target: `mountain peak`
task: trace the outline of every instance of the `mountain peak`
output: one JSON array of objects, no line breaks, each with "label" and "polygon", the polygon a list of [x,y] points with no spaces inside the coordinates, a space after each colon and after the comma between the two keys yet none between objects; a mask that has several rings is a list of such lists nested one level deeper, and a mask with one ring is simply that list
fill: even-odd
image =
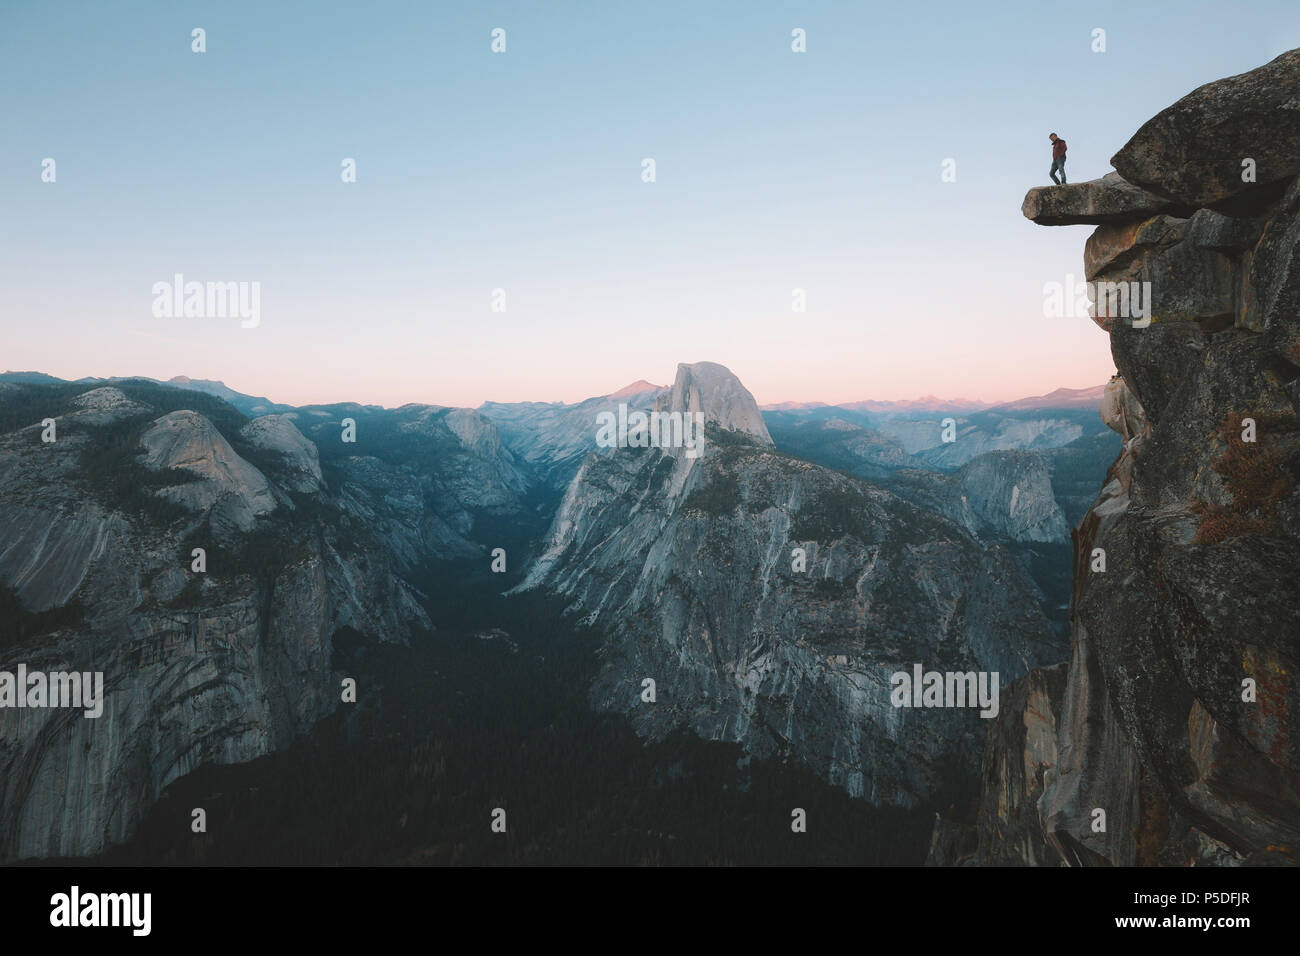
[{"label": "mountain peak", "polygon": [[670,393],[660,398],[660,404],[667,404],[668,411],[697,412],[703,413],[705,421],[714,423],[725,429],[750,435],[771,446],[773,442],[753,396],[730,370],[720,364],[709,362],[679,363],[676,377]]},{"label": "mountain peak", "polygon": [[222,380],[196,379],[183,375],[178,375],[168,380],[165,384],[188,388],[222,396],[239,394],[234,390],[230,389]]},{"label": "mountain peak", "polygon": [[1100,407],[1103,394],[1106,386],[1102,384],[1093,387],[1073,388],[1062,387],[1044,395],[1028,397],[995,406],[996,411],[1013,411],[1054,408],[1087,408]]},{"label": "mountain peak", "polygon": [[662,390],[668,387],[651,383],[644,379],[640,379],[610,394],[607,398],[623,398]]},{"label": "mountain peak", "polygon": [[258,469],[239,455],[209,419],[193,410],[177,410],[158,417],[139,439],[145,454],[138,460],[148,469],[159,472],[182,468],[196,476],[197,480],[161,489],[157,494],[196,511],[214,510],[214,514],[242,531],[252,530],[257,516],[276,509],[277,503],[268,481]]}]

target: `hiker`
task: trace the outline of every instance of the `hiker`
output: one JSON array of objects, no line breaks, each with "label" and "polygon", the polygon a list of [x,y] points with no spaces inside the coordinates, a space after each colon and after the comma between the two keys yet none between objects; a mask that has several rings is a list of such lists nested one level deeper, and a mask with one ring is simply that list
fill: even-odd
[{"label": "hiker", "polygon": [[[1054,132],[1049,135],[1053,145],[1051,170],[1050,174],[1054,184],[1066,184],[1065,163],[1067,146],[1065,141],[1061,139]],[[1058,170],[1061,178],[1057,180]]]}]

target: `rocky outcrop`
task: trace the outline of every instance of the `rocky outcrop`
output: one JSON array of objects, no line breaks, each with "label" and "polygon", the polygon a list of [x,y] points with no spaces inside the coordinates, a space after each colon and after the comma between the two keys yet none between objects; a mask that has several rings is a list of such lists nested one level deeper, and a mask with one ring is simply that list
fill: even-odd
[{"label": "rocky outcrop", "polygon": [[283,471],[280,477],[285,487],[303,493],[314,493],[320,491],[324,484],[316,445],[305,437],[294,424],[292,414],[272,414],[255,418],[241,429],[241,435],[255,446],[279,456],[281,460]]},{"label": "rocky outcrop", "polygon": [[[1101,414],[1125,441],[1099,498],[1076,530],[1071,660],[1059,717],[1055,765],[1044,773],[1036,820],[1020,815],[1027,842],[983,833],[977,855],[1006,854],[1031,863],[1027,847],[1052,846],[1056,860],[1074,865],[1300,863],[1300,741],[1292,730],[1300,705],[1300,689],[1289,677],[1300,664],[1300,584],[1300,367],[1294,303],[1299,295],[1295,95],[1300,88],[1300,51],[1292,51],[1258,70],[1203,86],[1148,123],[1114,159],[1119,170],[1151,191],[1198,208],[1177,214],[1138,210],[1125,222],[1101,215],[1077,220],[1099,224],[1086,252],[1089,274],[1102,281],[1149,281],[1152,285],[1150,325],[1121,314],[1100,314],[1120,374],[1107,391]],[[1016,760],[1016,741],[990,739],[993,761]],[[1243,157],[1260,159],[1257,182],[1241,180]]]},{"label": "rocky outcrop", "polygon": [[656,409],[702,415],[705,422],[732,433],[749,436],[766,445],[774,444],[753,396],[727,368],[716,363],[701,362],[693,364],[680,363],[671,391],[665,395],[660,395],[656,402]]},{"label": "rocky outcrop", "polygon": [[1047,542],[1064,541],[1067,531],[1063,513],[1055,498],[1047,469],[1040,455],[1022,452],[1000,452],[976,457],[956,473],[965,498],[983,528],[1013,540]]},{"label": "rocky outcrop", "polygon": [[[1193,207],[1210,207],[1234,200],[1249,200],[1251,195],[1300,175],[1300,51],[1293,50],[1250,72],[1205,84],[1146,122],[1110,161],[1119,174],[1132,183]],[[1254,174],[1248,181],[1243,175],[1244,162],[1251,160]]]},{"label": "rocky outcrop", "polygon": [[1144,218],[1175,209],[1178,205],[1174,201],[1143,189],[1124,179],[1117,173],[1108,173],[1100,179],[1055,186],[1036,187],[1029,191],[1022,205],[1022,215],[1041,225],[1065,225],[1130,221],[1139,217]]},{"label": "rocky outcrop", "polygon": [[[680,366],[668,411],[702,410],[709,421],[738,426],[734,430],[711,425],[703,456],[693,459],[672,448],[622,448],[586,458],[557,512],[545,551],[530,568],[520,589],[546,588],[608,635],[590,697],[599,708],[626,713],[640,733],[658,738],[684,727],[706,738],[740,742],[753,754],[799,760],[851,793],[878,804],[909,806],[935,798],[949,782],[975,770],[984,721],[971,709],[897,709],[890,703],[890,675],[920,662],[928,669],[999,672],[1003,681],[1063,657],[1016,561],[996,545],[984,546],[952,523],[879,488],[772,449],[748,392],[718,365]],[[647,677],[656,683],[654,703],[644,698]]]},{"label": "rocky outcrop", "polygon": [[513,464],[513,459],[503,446],[499,433],[493,424],[479,412],[464,408],[453,408],[445,415],[444,422],[466,450],[492,462],[503,468],[508,464]]},{"label": "rocky outcrop", "polygon": [[951,475],[911,471],[901,472],[894,476],[890,487],[908,499],[944,515],[977,537],[990,540],[1003,539],[1027,542],[1066,542],[1068,535],[1064,514],[1055,497],[1047,467],[1040,455],[1030,452],[993,452],[978,456]]},{"label": "rocky outcrop", "polygon": [[147,406],[129,399],[120,389],[112,387],[101,387],[89,390],[75,397],[71,403],[73,409],[70,413],[78,422],[90,424],[104,424],[115,420],[125,415],[147,411]]},{"label": "rocky outcrop", "polygon": [[1116,375],[1107,383],[1099,411],[1101,418],[1106,425],[1119,434],[1126,443],[1135,438],[1149,434],[1151,424],[1146,420],[1145,412],[1133,393],[1126,385],[1123,379]]},{"label": "rocky outcrop", "polygon": [[269,483],[259,470],[240,457],[210,421],[197,412],[185,410],[173,412],[158,418],[139,440],[143,449],[142,464],[151,471],[181,470],[188,473],[190,480],[160,489],[157,494],[192,510],[204,513],[215,510],[220,520],[242,531],[251,530],[258,516],[271,512],[277,506]]}]

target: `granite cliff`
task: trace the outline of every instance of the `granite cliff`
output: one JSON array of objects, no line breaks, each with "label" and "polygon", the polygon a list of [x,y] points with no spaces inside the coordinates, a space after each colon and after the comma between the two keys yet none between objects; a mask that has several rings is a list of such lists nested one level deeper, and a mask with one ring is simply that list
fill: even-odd
[{"label": "granite cliff", "polygon": [[1300,740],[1294,732],[1300,689],[1293,678],[1300,666],[1300,156],[1300,49],[1253,71],[1203,85],[1146,123],[1111,160],[1116,172],[1091,182],[1030,190],[1022,212],[1041,225],[1095,224],[1083,251],[1087,279],[1148,293],[1149,315],[1134,314],[1117,295],[1094,288],[1097,325],[1108,334],[1118,374],[1103,397],[1102,416],[1124,441],[1099,496],[1074,532],[1075,567],[1070,660],[1064,669],[1035,672],[1005,691],[1003,711],[989,732],[983,763],[983,793],[973,820],[943,818],[935,826],[933,863],[990,862],[1079,865],[1296,863],[1300,861]]},{"label": "granite cliff", "polygon": [[[141,816],[167,785],[201,764],[243,762],[282,747],[339,704],[341,675],[334,669],[334,637],[344,627],[375,640],[401,641],[430,623],[379,540],[324,493],[314,447],[286,417],[247,420],[226,403],[196,393],[144,383],[113,386],[7,386],[0,394],[0,577],[5,603],[0,670],[103,672],[103,715],[87,719],[79,709],[7,708],[0,723],[0,861],[93,853],[128,837]],[[205,570],[195,571],[195,548],[204,549]]]}]

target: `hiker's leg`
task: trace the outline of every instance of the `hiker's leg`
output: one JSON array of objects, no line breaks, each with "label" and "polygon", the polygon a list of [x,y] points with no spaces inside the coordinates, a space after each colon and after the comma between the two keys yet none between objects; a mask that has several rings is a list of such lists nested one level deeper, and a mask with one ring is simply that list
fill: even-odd
[{"label": "hiker's leg", "polygon": [[1049,174],[1053,183],[1058,185],[1061,183],[1057,178],[1057,174],[1058,164],[1056,160],[1053,160]]},{"label": "hiker's leg", "polygon": [[1066,184],[1067,182],[1066,174],[1065,169],[1065,159],[1063,156],[1060,161],[1059,165],[1061,176],[1061,184]]}]

